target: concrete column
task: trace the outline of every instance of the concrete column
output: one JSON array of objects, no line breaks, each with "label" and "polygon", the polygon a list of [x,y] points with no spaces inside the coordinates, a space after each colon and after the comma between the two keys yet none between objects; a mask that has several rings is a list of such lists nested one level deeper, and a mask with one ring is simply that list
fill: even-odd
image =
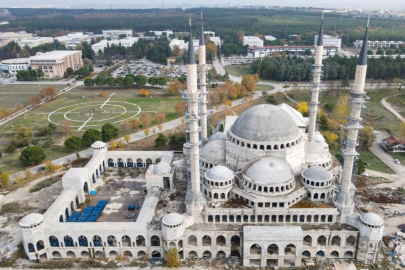
[{"label": "concrete column", "polygon": [[322,63],[323,45],[319,46],[316,46],[315,57],[315,64],[313,65],[314,69],[313,74],[313,80],[311,90],[311,96],[309,112],[310,114],[308,130],[308,139],[313,140],[315,136],[315,132],[317,113],[319,101],[320,81],[322,70]]},{"label": "concrete column", "polygon": [[201,137],[203,141],[208,139],[208,131],[207,133],[208,127],[207,106],[207,82],[206,73],[207,69],[206,60],[206,46],[204,45],[205,46],[200,45],[199,48],[199,83],[201,95]]}]

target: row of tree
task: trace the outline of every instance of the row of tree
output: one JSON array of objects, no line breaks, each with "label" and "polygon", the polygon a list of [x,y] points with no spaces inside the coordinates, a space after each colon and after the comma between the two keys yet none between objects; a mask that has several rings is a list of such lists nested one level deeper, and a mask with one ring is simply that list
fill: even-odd
[{"label": "row of tree", "polygon": [[111,88],[115,86],[126,87],[130,88],[135,84],[140,87],[144,87],[148,83],[153,86],[159,85],[162,87],[167,84],[167,78],[163,77],[152,77],[148,78],[142,75],[135,75],[130,73],[124,77],[118,76],[120,77],[115,78],[111,76],[102,75],[98,75],[95,79],[89,78],[84,79],[84,85],[89,88],[95,85],[100,87],[107,85],[111,87]]}]

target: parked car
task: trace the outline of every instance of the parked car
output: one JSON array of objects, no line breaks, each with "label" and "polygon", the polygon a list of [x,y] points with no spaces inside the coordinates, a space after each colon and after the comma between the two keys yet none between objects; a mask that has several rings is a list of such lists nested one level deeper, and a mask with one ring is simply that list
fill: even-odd
[{"label": "parked car", "polygon": [[397,164],[401,164],[401,163],[398,159],[394,159],[394,162]]},{"label": "parked car", "polygon": [[381,133],[377,130],[374,130],[373,133],[375,134],[379,134]]},{"label": "parked car", "polygon": [[361,175],[361,176],[368,177],[369,176],[368,173],[363,172]]}]

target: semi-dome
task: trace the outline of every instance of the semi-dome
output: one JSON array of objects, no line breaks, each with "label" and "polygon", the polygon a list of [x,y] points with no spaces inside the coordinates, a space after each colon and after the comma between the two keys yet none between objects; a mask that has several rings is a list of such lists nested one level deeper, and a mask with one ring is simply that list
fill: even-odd
[{"label": "semi-dome", "polygon": [[43,221],[44,219],[43,215],[38,213],[31,213],[29,214],[20,220],[19,225],[22,227],[28,227],[32,226],[37,225]]},{"label": "semi-dome", "polygon": [[171,167],[168,163],[164,162],[161,162],[156,165],[155,165],[153,169],[153,173],[158,174],[163,174],[170,173],[171,171]]},{"label": "semi-dome", "polygon": [[333,177],[333,175],[326,169],[322,167],[318,166],[313,166],[306,169],[302,172],[302,176],[310,180],[321,181],[328,181],[332,179]]},{"label": "semi-dome", "polygon": [[226,140],[226,138],[227,138],[225,133],[221,132],[216,132],[218,133],[213,134],[210,140],[210,141],[217,140]]},{"label": "semi-dome", "polygon": [[258,184],[265,185],[273,185],[286,184],[290,182],[294,179],[294,175],[290,166],[287,162],[278,158],[274,157],[265,157],[260,159],[260,160],[256,162],[246,170],[245,175]]},{"label": "semi-dome", "polygon": [[285,111],[274,105],[262,104],[250,108],[240,115],[232,126],[231,129],[231,133],[239,138],[257,142],[284,142],[293,141],[299,138],[302,134],[291,116]]},{"label": "semi-dome", "polygon": [[180,214],[176,213],[169,213],[164,216],[162,220],[163,224],[167,226],[173,226],[180,225],[184,220],[184,216]]},{"label": "semi-dome", "polygon": [[106,145],[107,144],[101,141],[98,141],[94,142],[91,146],[91,148],[96,149],[104,148]]},{"label": "semi-dome", "polygon": [[311,165],[324,165],[322,164],[330,163],[331,157],[328,147],[323,145],[323,143],[318,141],[312,140],[306,140],[305,143],[305,157],[306,163],[307,163]]},{"label": "semi-dome", "polygon": [[217,164],[223,164],[225,163],[226,153],[226,141],[224,140],[211,140],[206,144],[202,147],[201,156],[202,159],[206,162]]},{"label": "semi-dome", "polygon": [[226,167],[221,165],[217,165],[210,169],[205,173],[205,177],[208,179],[215,181],[224,181],[231,180],[233,177],[233,172],[229,169]]},{"label": "semi-dome", "polygon": [[362,215],[361,214],[360,218],[362,222],[368,225],[373,226],[382,226],[384,223],[383,219],[378,215],[374,213],[366,213]]}]

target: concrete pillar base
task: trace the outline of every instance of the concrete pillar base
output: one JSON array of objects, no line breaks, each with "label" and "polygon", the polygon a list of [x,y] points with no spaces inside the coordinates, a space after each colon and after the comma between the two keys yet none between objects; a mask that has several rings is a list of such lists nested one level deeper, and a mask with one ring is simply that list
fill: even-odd
[{"label": "concrete pillar base", "polygon": [[186,213],[191,216],[196,216],[201,215],[202,210],[203,208],[206,204],[206,200],[202,192],[195,193],[190,190],[189,190],[186,196]]}]

